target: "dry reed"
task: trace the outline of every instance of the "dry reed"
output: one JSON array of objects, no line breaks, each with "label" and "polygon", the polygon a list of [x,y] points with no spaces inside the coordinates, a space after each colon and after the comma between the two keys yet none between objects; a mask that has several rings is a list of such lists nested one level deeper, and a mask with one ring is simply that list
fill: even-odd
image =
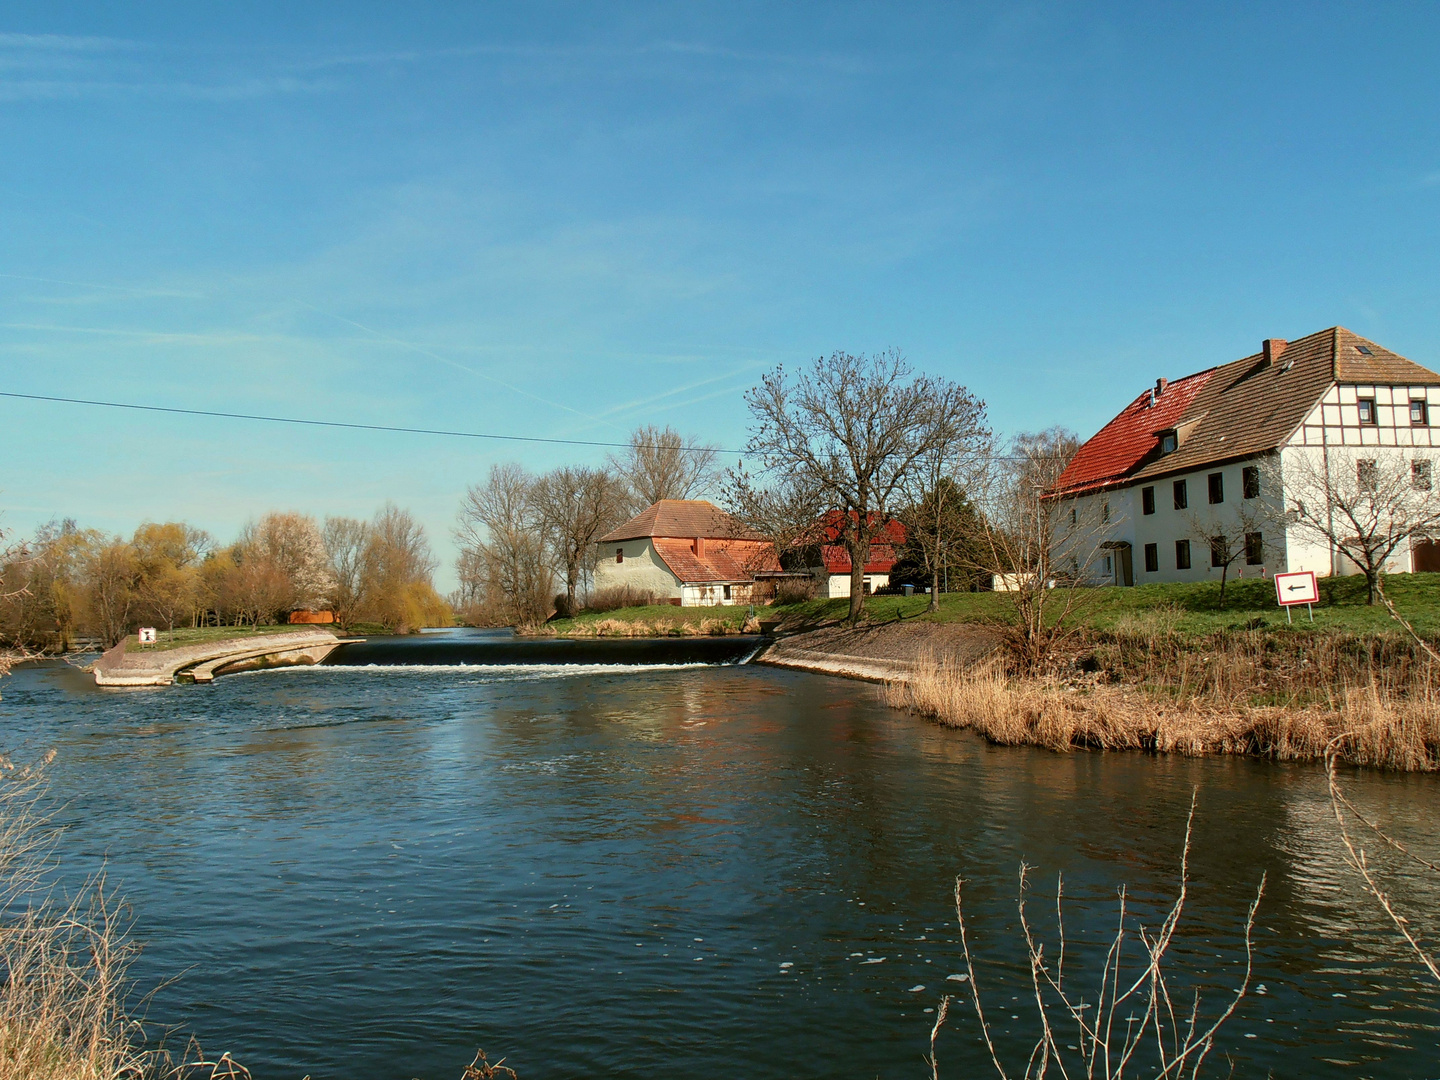
[{"label": "dry reed", "polygon": [[[1245,967],[1242,977],[1212,1018],[1203,1017],[1199,985],[1181,991],[1167,955],[1177,934],[1189,891],[1188,860],[1191,849],[1196,803],[1193,795],[1180,859],[1178,895],[1159,925],[1147,927],[1133,919],[1126,888],[1120,888],[1118,928],[1104,955],[1098,979],[1077,997],[1073,978],[1067,980],[1063,881],[1057,879],[1055,902],[1056,944],[1052,952],[1040,938],[1026,910],[1030,868],[1022,863],[1019,876],[1018,925],[1025,944],[1038,1035],[1017,1079],[1042,1080],[1053,1066],[1062,1077],[1081,1076],[1122,1080],[1128,1074],[1194,1080],[1216,1045],[1219,1033],[1247,993],[1252,972],[1254,919],[1264,893],[1265,875],[1261,878],[1244,924]],[[987,1024],[962,902],[962,879],[956,878],[954,902],[968,978],[969,994],[989,1057],[1002,1080],[1010,1077]],[[949,1012],[950,996],[942,997],[927,1059],[934,1080],[939,1080],[934,1041]],[[1125,954],[1128,941],[1140,943],[1138,968]]]},{"label": "dry reed", "polygon": [[1383,663],[1322,638],[1307,656],[1286,655],[1277,666],[1261,634],[1237,633],[1210,648],[1188,648],[1160,639],[1143,646],[1113,638],[1088,657],[1089,674],[1074,671],[1029,678],[1013,676],[1002,656],[994,654],[974,666],[923,655],[908,680],[888,686],[889,703],[933,718],[947,726],[972,729],[996,744],[1040,746],[1059,751],[1080,748],[1135,750],[1193,755],[1220,753],[1251,754],[1279,760],[1321,760],[1336,737],[1344,736],[1340,752],[1346,762],[1406,771],[1433,771],[1440,767],[1440,702],[1425,664]]},{"label": "dry reed", "polygon": [[72,895],[63,895],[54,883],[59,832],[44,809],[44,768],[53,757],[53,751],[37,767],[19,767],[0,756],[0,975],[0,1080],[248,1080],[250,1073],[227,1055],[209,1061],[193,1040],[178,1057],[162,1047],[147,1047],[142,1021],[128,1009],[134,987],[127,972],[139,949],[129,937],[126,907],[110,890],[103,872],[89,879]]}]

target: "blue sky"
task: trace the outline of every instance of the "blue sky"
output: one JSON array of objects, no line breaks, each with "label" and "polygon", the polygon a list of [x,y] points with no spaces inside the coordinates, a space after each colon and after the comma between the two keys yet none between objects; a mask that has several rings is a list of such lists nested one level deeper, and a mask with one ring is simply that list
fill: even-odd
[{"label": "blue sky", "polygon": [[[1440,367],[1440,124],[1440,8],[1425,5],[723,4],[623,5],[8,4],[0,12],[0,390],[557,438],[622,439],[635,423],[666,423],[727,447],[744,444],[743,392],[765,368],[830,352],[901,348],[917,367],[959,380],[986,399],[1002,432],[1064,424],[1088,435],[1159,374],[1173,378],[1339,322],[1430,367]],[[387,498],[416,511],[448,564],[450,527],[463,489],[501,459],[542,469],[602,453],[155,416],[0,399],[0,522],[23,532],[56,515],[128,534],[141,520],[187,518],[228,540],[246,519],[272,508],[367,516]]]}]

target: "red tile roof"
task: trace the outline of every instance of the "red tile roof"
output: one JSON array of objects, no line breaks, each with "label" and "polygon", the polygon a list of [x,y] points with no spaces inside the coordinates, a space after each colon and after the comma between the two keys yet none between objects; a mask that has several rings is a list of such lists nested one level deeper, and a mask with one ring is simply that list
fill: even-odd
[{"label": "red tile roof", "polygon": [[[1339,326],[1286,343],[1268,367],[1261,352],[1171,383],[1152,408],[1148,389],[1080,448],[1052,489],[1055,494],[1074,495],[1253,456],[1284,446],[1332,385],[1438,385],[1439,375]],[[1185,440],[1172,454],[1159,455],[1159,433],[1184,424],[1187,429]]]},{"label": "red tile roof", "polygon": [[599,543],[609,543],[631,539],[654,537],[741,539],[758,540],[762,538],[737,519],[705,500],[660,500],[635,517],[600,538]]},{"label": "red tile roof", "polygon": [[762,571],[776,572],[782,569],[772,546],[769,542],[749,540],[706,540],[701,553],[696,554],[694,540],[657,537],[653,540],[657,553],[683,583],[752,582],[755,574]]},{"label": "red tile roof", "polygon": [[[864,568],[864,573],[888,574],[898,559],[898,549],[904,545],[906,538],[904,526],[892,518],[877,534],[871,545],[868,559]],[[821,520],[822,537],[821,558],[826,571],[831,574],[849,574],[852,566],[848,551],[839,543],[843,522],[841,511],[833,510],[826,513]]]},{"label": "red tile roof", "polygon": [[1217,369],[1212,368],[1169,384],[1152,407],[1150,390],[1141,394],[1078,450],[1056,482],[1054,491],[1072,494],[1098,489],[1125,479],[1157,448],[1160,431],[1177,426],[1187,409]]}]

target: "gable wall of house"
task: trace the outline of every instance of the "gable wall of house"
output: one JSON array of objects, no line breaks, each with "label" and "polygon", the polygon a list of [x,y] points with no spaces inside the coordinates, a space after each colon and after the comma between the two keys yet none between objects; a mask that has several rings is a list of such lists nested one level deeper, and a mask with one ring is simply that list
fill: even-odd
[{"label": "gable wall of house", "polygon": [[[595,592],[626,586],[639,590],[649,591],[664,599],[682,599],[681,582],[660,557],[651,538],[636,538],[606,544],[601,548],[594,575]],[[623,560],[617,562],[616,551],[623,552]]]},{"label": "gable wall of house", "polygon": [[[1347,456],[1373,448],[1376,458],[1393,455],[1407,459],[1440,457],[1440,387],[1367,385],[1336,385],[1327,392],[1282,451],[1282,469],[1292,470],[1305,458],[1309,467],[1323,470],[1327,448],[1341,448]],[[1328,545],[1297,535],[1292,528],[1290,539],[1290,570],[1312,570],[1318,575],[1359,573],[1358,568],[1342,555],[1332,555]],[[1387,563],[1386,572],[1399,573],[1414,570],[1412,553],[1408,545],[1401,547]],[[1410,401],[1418,399],[1427,402],[1427,424],[1411,423]],[[1359,399],[1372,399],[1375,403],[1375,422],[1361,425]]]}]

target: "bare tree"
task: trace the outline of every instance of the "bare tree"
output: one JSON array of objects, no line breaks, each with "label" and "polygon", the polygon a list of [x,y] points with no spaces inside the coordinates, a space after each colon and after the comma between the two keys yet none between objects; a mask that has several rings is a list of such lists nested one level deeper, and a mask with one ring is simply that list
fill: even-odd
[{"label": "bare tree", "polygon": [[110,647],[119,642],[129,631],[132,607],[136,601],[137,565],[133,545],[117,538],[97,548],[92,554],[86,573],[88,598],[91,617],[106,646]]},{"label": "bare tree", "polygon": [[815,492],[828,509],[839,511],[840,538],[851,561],[851,592],[848,619],[857,622],[864,610],[864,569],[874,537],[885,528],[922,455],[930,448],[932,425],[927,404],[939,398],[942,384],[929,376],[916,376],[897,349],[878,354],[854,356],[840,351],[818,359],[793,378],[781,366],[763,376],[760,384],[745,394],[754,421],[747,451],[759,459],[764,473],[789,479]]},{"label": "bare tree", "polygon": [[[907,546],[920,555],[931,580],[929,611],[938,611],[942,570],[950,551],[956,551],[973,536],[976,525],[963,489],[975,479],[991,440],[984,403],[960,385],[936,380],[932,398],[922,405],[926,428],[922,434],[923,448],[905,485],[910,502],[900,516],[907,531]],[[959,477],[968,483],[957,484]]]},{"label": "bare tree", "polygon": [[250,549],[250,559],[267,561],[281,573],[290,586],[289,593],[280,606],[311,608],[323,607],[334,584],[329,570],[325,544],[314,518],[294,512],[271,512],[244,530],[240,541]]},{"label": "bare tree", "polygon": [[1209,553],[1210,567],[1222,569],[1219,599],[1219,606],[1223,609],[1229,570],[1243,558],[1248,561],[1258,556],[1263,559],[1263,538],[1267,525],[1274,526],[1275,520],[1265,503],[1257,501],[1253,504],[1242,503],[1232,516],[1215,513],[1204,515],[1198,513],[1189,515],[1188,521],[1191,537],[1201,543]]},{"label": "bare tree", "polygon": [[611,458],[610,468],[627,485],[629,496],[628,512],[634,514],[663,499],[691,499],[701,497],[717,479],[716,449],[690,438],[685,438],[669,426],[643,425],[631,433],[629,448],[621,456]]},{"label": "bare tree", "polygon": [[1091,569],[1104,550],[1104,538],[1116,525],[1103,494],[1084,498],[1061,498],[1054,493],[1055,485],[1080,443],[1073,434],[1059,427],[1036,433],[1021,433],[980,472],[975,490],[980,534],[972,548],[978,572],[992,575],[998,592],[1010,602],[1014,617],[1008,631],[1011,649],[1023,670],[1033,672],[1044,668],[1055,648],[1076,632],[1075,614],[1089,594],[1085,586],[1093,584]]},{"label": "bare tree", "polygon": [[628,507],[625,487],[606,468],[562,467],[545,475],[535,487],[535,496],[539,521],[554,564],[563,571],[567,606],[573,612],[576,608],[579,594],[592,571],[597,554],[595,545],[599,538],[624,519]]},{"label": "bare tree", "polygon": [[369,540],[365,553],[362,591],[365,597],[365,614],[386,626],[406,632],[425,626],[446,623],[450,611],[433,587],[433,574],[437,565],[423,528],[408,511],[387,503],[375,516],[369,527]]},{"label": "bare tree", "polygon": [[1432,457],[1419,451],[1409,453],[1397,448],[1353,449],[1328,447],[1321,452],[1298,454],[1283,465],[1284,507],[1293,532],[1347,558],[1364,574],[1367,582],[1367,604],[1373,604],[1380,594],[1380,577],[1391,557],[1408,541],[1431,536],[1440,530],[1440,492],[1436,491]]},{"label": "bare tree", "polygon": [[328,569],[333,585],[331,591],[331,606],[337,623],[342,630],[348,631],[356,620],[365,600],[365,557],[370,541],[370,529],[368,523],[354,518],[342,517],[326,517],[322,533],[322,539],[326,553]]},{"label": "bare tree", "polygon": [[500,622],[532,625],[543,621],[549,615],[554,577],[546,558],[539,481],[517,464],[492,465],[484,483],[470,486],[459,512],[455,538],[462,555],[456,569],[472,601],[485,608],[488,617]]},{"label": "bare tree", "polygon": [[726,472],[722,484],[721,500],[726,510],[771,544],[782,566],[788,570],[809,569],[801,564],[802,553],[821,541],[821,521],[826,505],[818,491],[793,476],[778,476],[768,485],[747,472],[742,464]]}]

